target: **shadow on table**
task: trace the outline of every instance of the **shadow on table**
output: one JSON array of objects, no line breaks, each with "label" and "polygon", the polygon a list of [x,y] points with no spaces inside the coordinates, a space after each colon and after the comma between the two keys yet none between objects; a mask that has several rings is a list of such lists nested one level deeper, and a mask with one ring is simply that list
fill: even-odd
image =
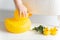
[{"label": "shadow on table", "polygon": [[0,31],[3,32],[7,32],[7,30],[5,28],[4,22],[0,22]]}]

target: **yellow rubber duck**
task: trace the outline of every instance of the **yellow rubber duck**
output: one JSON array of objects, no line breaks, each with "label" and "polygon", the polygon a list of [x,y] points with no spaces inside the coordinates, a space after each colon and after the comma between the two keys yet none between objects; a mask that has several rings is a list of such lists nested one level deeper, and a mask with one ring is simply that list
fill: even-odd
[{"label": "yellow rubber duck", "polygon": [[[14,15],[14,17],[13,18],[9,18],[5,19],[5,26],[7,31],[13,33],[22,33],[27,31],[30,30],[31,24],[31,19],[30,21],[29,17],[23,18],[24,17],[19,18],[18,11],[19,10],[15,10]],[[29,16],[31,16],[30,12],[29,14],[28,12]]]},{"label": "yellow rubber duck", "polygon": [[52,35],[56,35],[57,31],[56,27],[50,29],[50,34]]},{"label": "yellow rubber duck", "polygon": [[50,34],[49,33],[48,27],[45,27],[43,30],[43,34],[46,35]]}]

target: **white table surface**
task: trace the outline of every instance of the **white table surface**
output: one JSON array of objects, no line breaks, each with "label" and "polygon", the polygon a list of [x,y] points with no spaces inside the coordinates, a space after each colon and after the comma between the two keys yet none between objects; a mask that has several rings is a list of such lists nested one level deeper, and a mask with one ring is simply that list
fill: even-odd
[{"label": "white table surface", "polygon": [[[6,31],[3,23],[0,23],[0,40],[60,40],[60,29],[59,31],[60,28],[58,27],[59,28],[57,34],[58,35],[53,36],[51,35],[45,36],[32,31],[31,30],[21,34],[16,34],[10,33]],[[40,25],[38,24],[32,24],[32,27]]]}]

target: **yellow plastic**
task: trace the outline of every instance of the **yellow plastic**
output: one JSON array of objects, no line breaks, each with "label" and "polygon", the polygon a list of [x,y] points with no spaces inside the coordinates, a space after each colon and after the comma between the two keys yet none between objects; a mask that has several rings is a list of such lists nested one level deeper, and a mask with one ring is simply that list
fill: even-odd
[{"label": "yellow plastic", "polygon": [[[30,27],[31,27],[31,21],[30,21],[29,17],[24,18],[24,17],[19,18],[19,15],[18,15],[18,10],[17,10],[14,12],[14,18],[7,18],[7,19],[5,19],[5,26],[6,26],[7,31],[11,32],[11,33],[22,33],[27,31],[30,30]],[[18,19],[17,18],[18,18]],[[16,19],[17,19],[17,20]]]},{"label": "yellow plastic", "polygon": [[56,27],[50,29],[50,34],[52,35],[56,35],[57,31]]},{"label": "yellow plastic", "polygon": [[47,27],[46,26],[43,30],[43,34],[47,36],[49,33],[49,31]]}]

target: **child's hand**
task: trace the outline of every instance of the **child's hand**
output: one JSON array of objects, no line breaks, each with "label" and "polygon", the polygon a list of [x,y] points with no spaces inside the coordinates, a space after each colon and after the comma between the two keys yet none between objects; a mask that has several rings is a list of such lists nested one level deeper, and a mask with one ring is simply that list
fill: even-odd
[{"label": "child's hand", "polygon": [[19,16],[21,17],[23,13],[24,18],[25,17],[29,16],[28,15],[27,12],[27,8],[23,5],[22,0],[14,0],[14,2],[16,6],[16,8],[20,11]]},{"label": "child's hand", "polygon": [[20,10],[19,8],[20,14],[20,18],[22,15],[22,13],[24,17],[27,17],[28,16],[27,12],[27,8],[23,5],[20,5]]}]

